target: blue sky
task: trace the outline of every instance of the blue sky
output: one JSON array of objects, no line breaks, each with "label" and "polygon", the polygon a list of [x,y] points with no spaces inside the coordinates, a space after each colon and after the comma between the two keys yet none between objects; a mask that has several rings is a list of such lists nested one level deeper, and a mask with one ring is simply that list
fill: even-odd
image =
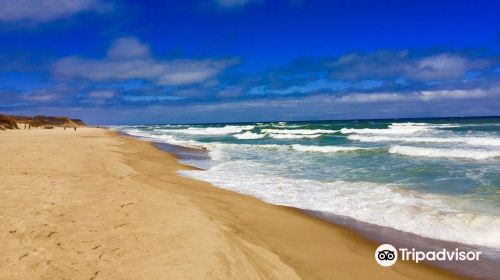
[{"label": "blue sky", "polygon": [[0,113],[69,115],[94,123],[233,122],[242,121],[342,119],[500,115],[500,4],[496,1],[362,1],[264,0],[130,1],[94,0],[0,0]]}]

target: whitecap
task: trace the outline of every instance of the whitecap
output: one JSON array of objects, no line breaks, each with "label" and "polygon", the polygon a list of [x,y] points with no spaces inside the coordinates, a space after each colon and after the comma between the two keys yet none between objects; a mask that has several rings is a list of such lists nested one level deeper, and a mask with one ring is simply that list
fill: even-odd
[{"label": "whitecap", "polygon": [[358,147],[340,146],[311,146],[296,144],[295,144],[290,147],[295,150],[301,152],[310,152],[329,153],[346,152],[362,150],[368,150],[369,148]]},{"label": "whitecap", "polygon": [[269,137],[277,139],[292,139],[309,138],[317,138],[322,136],[324,134],[277,134],[271,133],[273,134],[269,134]]},{"label": "whitecap", "polygon": [[240,126],[226,125],[228,126],[220,127],[190,127],[186,129],[173,129],[168,131],[175,133],[179,133],[193,135],[217,135],[232,134],[239,133],[246,130],[251,130],[255,127],[251,125],[244,126]]},{"label": "whitecap", "polygon": [[483,150],[475,149],[462,149],[440,148],[427,148],[423,147],[403,146],[396,145],[389,148],[389,153],[404,155],[408,156],[425,157],[432,157],[455,158],[462,158],[478,160],[482,160],[500,157],[500,151]]},{"label": "whitecap", "polygon": [[261,134],[255,133],[248,131],[245,132],[240,134],[237,134],[233,135],[235,138],[243,140],[246,139],[260,139],[265,137],[266,136],[265,134]]},{"label": "whitecap", "polygon": [[303,135],[322,134],[326,134],[335,133],[339,131],[340,130],[334,130],[314,129],[262,129],[261,131],[262,133],[283,134],[292,134]]},{"label": "whitecap", "polygon": [[348,139],[353,140],[364,142],[397,142],[420,143],[449,143],[466,144],[474,146],[491,146],[500,147],[500,138],[494,137],[449,137],[445,136],[441,137],[403,137],[391,136],[369,135],[357,135],[355,134],[347,136]]},{"label": "whitecap", "polygon": [[353,128],[343,128],[339,131],[343,134],[364,134],[387,135],[409,135],[418,133],[427,132],[437,128],[446,128],[459,127],[451,124],[438,124],[416,123],[392,123],[386,128],[378,128],[380,129],[372,128],[363,128],[359,129]]}]

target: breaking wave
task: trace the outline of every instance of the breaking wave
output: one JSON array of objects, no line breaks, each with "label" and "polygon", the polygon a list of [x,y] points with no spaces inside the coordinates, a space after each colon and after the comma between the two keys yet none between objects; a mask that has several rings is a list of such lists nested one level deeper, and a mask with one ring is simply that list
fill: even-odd
[{"label": "breaking wave", "polygon": [[389,153],[404,155],[408,156],[425,157],[431,157],[454,158],[462,158],[478,160],[482,160],[500,157],[500,151],[495,151],[472,149],[463,149],[441,148],[430,148],[407,146],[402,146],[396,145],[389,148]]},{"label": "breaking wave", "polygon": [[[497,235],[500,230],[500,218],[483,214],[462,212],[452,206],[454,202],[444,197],[404,191],[395,186],[364,182],[355,182],[337,181],[325,182],[301,179],[295,179],[279,176],[261,175],[254,172],[246,172],[253,163],[233,161],[216,166],[207,171],[180,171],[181,174],[210,182],[221,187],[242,193],[251,195],[273,204],[290,206],[308,210],[325,212],[350,217],[367,223],[385,226],[431,238],[479,245],[500,248],[500,240]],[[260,166],[256,165],[251,170],[259,170]]]},{"label": "breaking wave", "polygon": [[393,123],[387,127],[389,128],[378,128],[380,129],[372,128],[363,128],[359,129],[351,128],[343,128],[339,131],[343,134],[365,134],[388,135],[406,135],[419,133],[429,131],[433,129],[446,128],[451,128],[458,127],[457,125],[445,124],[438,124],[416,123]]},{"label": "breaking wave", "polygon": [[245,139],[260,139],[265,137],[267,135],[263,134],[259,134],[248,131],[245,132],[240,134],[237,134],[233,135],[235,138],[244,140]]},{"label": "breaking wave", "polygon": [[364,142],[397,142],[420,143],[451,143],[466,144],[476,146],[491,146],[500,147],[500,138],[490,137],[445,137],[397,137],[374,135],[350,135],[346,138],[353,140]]},{"label": "breaking wave", "polygon": [[334,130],[314,129],[263,129],[260,131],[264,133],[279,134],[291,134],[302,135],[323,134],[327,134],[339,132],[339,130]]},{"label": "breaking wave", "polygon": [[364,150],[368,150],[371,148],[355,147],[333,146],[311,146],[296,144],[295,144],[291,146],[293,150],[295,150],[301,152],[310,152],[329,153],[346,152]]},{"label": "breaking wave", "polygon": [[226,125],[228,126],[220,127],[189,127],[186,129],[174,129],[168,130],[169,132],[185,134],[194,135],[219,135],[239,133],[246,130],[251,130],[255,127],[251,125],[244,126],[240,126]]}]

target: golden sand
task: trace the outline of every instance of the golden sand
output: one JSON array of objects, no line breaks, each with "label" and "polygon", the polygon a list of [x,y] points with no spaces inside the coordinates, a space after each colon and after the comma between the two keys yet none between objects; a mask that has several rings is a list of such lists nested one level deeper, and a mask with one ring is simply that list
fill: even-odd
[{"label": "golden sand", "polygon": [[182,177],[176,174],[176,170],[190,167],[179,164],[173,156],[158,150],[149,143],[122,136],[104,129],[80,128],[76,131],[57,128],[49,130],[40,129],[0,131],[0,279],[284,279],[452,279],[456,276],[423,264],[398,263],[389,269],[377,265],[374,259],[376,244],[366,241],[350,230],[310,217],[297,210],[267,204],[251,197],[216,188],[207,183]]}]

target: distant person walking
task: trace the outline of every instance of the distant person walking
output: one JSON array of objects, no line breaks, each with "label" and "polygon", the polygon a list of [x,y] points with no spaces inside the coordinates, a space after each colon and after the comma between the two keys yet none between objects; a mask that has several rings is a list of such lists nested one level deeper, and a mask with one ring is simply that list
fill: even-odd
[{"label": "distant person walking", "polygon": [[74,131],[76,131],[76,126],[74,126]]},{"label": "distant person walking", "polygon": [[24,124],[24,128],[26,131],[27,126],[26,128],[26,124]]}]

